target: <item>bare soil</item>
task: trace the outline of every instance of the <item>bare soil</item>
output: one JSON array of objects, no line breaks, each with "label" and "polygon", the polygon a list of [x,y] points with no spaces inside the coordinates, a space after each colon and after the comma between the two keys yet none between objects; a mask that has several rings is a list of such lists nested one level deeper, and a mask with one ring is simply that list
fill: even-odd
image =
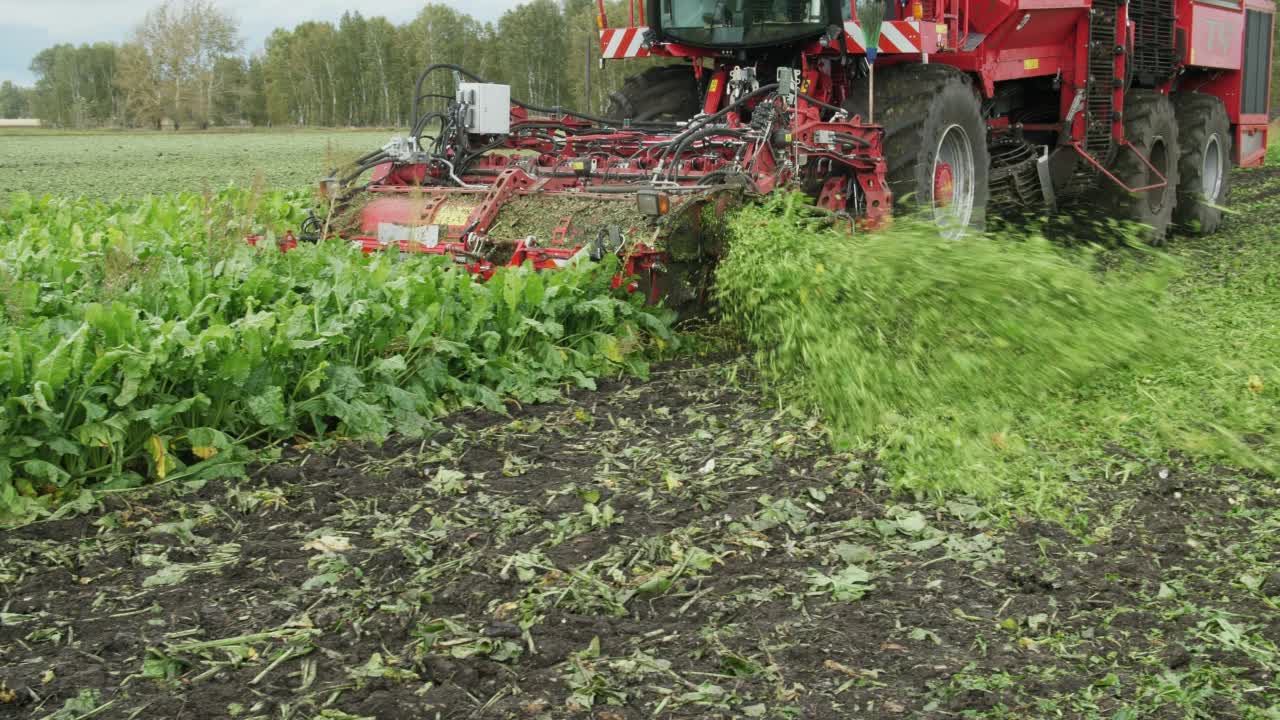
[{"label": "bare soil", "polygon": [[[0,534],[0,718],[659,718],[1269,718],[1280,712],[1280,492],[1273,477],[1187,462],[1156,462],[1107,447],[1115,472],[1084,490],[1067,526],[1037,516],[1000,513],[967,498],[919,502],[893,495],[873,457],[832,452],[816,419],[777,408],[759,389],[743,359],[721,357],[658,367],[648,381],[609,381],[551,404],[452,415],[429,440],[295,446],[245,479],[114,495],[101,513],[35,524]],[[1238,199],[1249,200],[1270,176],[1263,170],[1238,187]]]},{"label": "bare soil", "polygon": [[[1224,470],[1203,474],[1176,467],[1149,467],[1122,478],[1096,500],[1094,530],[1082,537],[1050,522],[1017,518],[998,525],[974,503],[912,505],[889,495],[874,464],[854,454],[831,454],[814,421],[771,409],[738,361],[716,360],[694,366],[667,365],[649,382],[609,383],[556,404],[512,409],[510,417],[478,412],[456,415],[429,441],[339,445],[329,452],[297,446],[244,482],[122,498],[107,514],[37,524],[0,537],[0,677],[12,697],[0,705],[0,717],[79,717],[97,707],[96,717],[638,718],[643,717],[943,717],[1008,710],[1008,717],[1035,717],[1045,701],[1088,697],[1103,718],[1141,704],[1153,678],[1199,666],[1228,668],[1275,701],[1273,661],[1249,649],[1280,643],[1280,615],[1264,594],[1280,591],[1280,577],[1262,577],[1255,592],[1239,586],[1240,567],[1269,546],[1258,518],[1275,523],[1280,499],[1265,481]],[[1220,717],[1239,717],[1241,706],[1224,694]],[[1228,627],[1250,642],[1215,641]],[[1171,710],[1141,717],[1182,717]]]}]

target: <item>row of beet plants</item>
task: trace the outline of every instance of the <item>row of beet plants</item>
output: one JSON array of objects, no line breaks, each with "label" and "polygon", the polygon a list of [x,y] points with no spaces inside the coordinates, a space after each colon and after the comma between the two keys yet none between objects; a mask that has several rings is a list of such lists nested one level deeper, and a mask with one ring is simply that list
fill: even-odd
[{"label": "row of beet plants", "polygon": [[193,480],[243,472],[245,449],[289,438],[329,436],[381,438],[393,432],[421,436],[443,412],[474,405],[500,409],[506,400],[537,401],[555,397],[566,383],[589,387],[600,374],[645,373],[650,348],[671,339],[670,316],[609,289],[612,266],[587,262],[562,272],[538,273],[522,268],[501,271],[482,284],[441,258],[365,255],[338,241],[305,245],[292,252],[249,248],[243,233],[297,222],[303,198],[280,193],[257,197],[230,190],[215,196],[184,194],[115,203],[17,196],[0,213],[0,292],[0,521],[37,517],[63,504],[88,505],[102,491],[158,481]]}]

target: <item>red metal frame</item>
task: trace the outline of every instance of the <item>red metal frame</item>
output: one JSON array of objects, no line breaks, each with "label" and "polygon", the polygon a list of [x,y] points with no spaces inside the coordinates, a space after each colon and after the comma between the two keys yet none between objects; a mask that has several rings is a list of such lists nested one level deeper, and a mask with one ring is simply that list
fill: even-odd
[{"label": "red metal frame", "polygon": [[1128,139],[1119,141],[1120,146],[1126,148],[1142,161],[1142,162],[1159,181],[1151,184],[1137,187],[1131,187],[1113,174],[1095,158],[1078,142],[1073,142],[1072,146],[1078,154],[1098,171],[1125,191],[1129,193],[1140,193],[1167,187],[1168,183],[1166,178]]},{"label": "red metal frame", "polygon": [[[985,97],[994,97],[998,83],[1054,76],[1061,82],[1059,117],[1066,118],[1078,91],[1082,91],[1088,82],[1089,22],[1092,0],[984,0],[975,7],[970,0],[939,0],[924,3],[921,21],[894,19],[903,32],[916,38],[907,51],[882,38],[877,65],[910,62],[946,63],[973,74]],[[1268,120],[1265,113],[1249,115],[1240,113],[1242,76],[1240,58],[1246,9],[1275,14],[1276,6],[1269,0],[1175,0],[1176,29],[1188,39],[1182,65],[1188,71],[1176,85],[1171,79],[1158,88],[1165,93],[1192,90],[1217,96],[1225,103],[1238,141],[1249,136],[1254,151],[1241,156],[1242,142],[1235,143],[1237,165],[1261,165],[1267,144]],[[725,72],[734,61],[724,61],[720,51],[670,43],[644,47],[639,56],[664,56],[711,60],[715,65],[712,88],[704,109],[709,112],[720,104]],[[841,39],[835,43],[815,42],[801,52],[806,63],[841,51],[862,53],[854,23],[845,22]],[[1128,1],[1117,3],[1117,44],[1126,50],[1115,55],[1115,77],[1125,77],[1135,26],[1129,16]],[[1060,141],[1066,146],[1083,140],[1086,128],[1083,113],[1078,113]],[[817,97],[825,102],[842,102],[844,87],[842,79],[823,73],[831,92]],[[944,47],[928,46],[926,28],[932,24],[943,28]],[[599,0],[602,54],[609,43],[603,0]],[[1123,116],[1112,118],[1113,136],[1118,143],[1124,139]],[[1123,110],[1126,90],[1121,85],[1114,90],[1113,107]],[[643,0],[630,0],[631,30],[648,30],[635,24],[634,4]]]},{"label": "red metal frame", "polygon": [[[517,106],[511,109],[511,130],[501,143],[460,170],[461,178],[440,163],[387,163],[374,170],[355,243],[367,252],[392,251],[446,256],[484,280],[500,266],[561,267],[585,248],[571,217],[562,217],[547,238],[503,237],[498,218],[512,198],[532,194],[633,202],[636,196],[618,192],[620,187],[666,188],[675,207],[689,212],[719,193],[707,184],[714,176],[730,174],[752,195],[799,184],[816,190],[818,206],[840,214],[857,209],[861,226],[873,229],[888,223],[892,208],[881,126],[830,111],[847,100],[852,86],[843,56],[862,52],[862,31],[853,19],[845,22],[838,37],[815,40],[799,50],[802,96],[759,98],[726,114],[712,131],[671,146],[677,132],[613,127],[566,115],[535,117]],[[971,75],[982,96],[993,100],[1002,84],[1041,78],[1036,93],[1053,86],[1057,101],[1029,109],[1058,118],[1031,117],[1024,123],[999,114],[987,121],[990,134],[1033,132],[1055,136],[1057,145],[1127,192],[1140,193],[1167,187],[1168,181],[1125,136],[1123,113],[1130,59],[1134,51],[1135,26],[1125,0],[1116,5],[1114,46],[1109,78],[1090,78],[1091,0],[932,0],[921,3],[921,20],[898,18],[896,1],[882,31],[877,67],[926,62],[945,63]],[[1164,93],[1195,91],[1221,97],[1236,135],[1237,163],[1261,164],[1268,130],[1266,115],[1242,113],[1243,76],[1239,52],[1245,9],[1274,13],[1267,0],[1174,0],[1178,32],[1190,41],[1179,72],[1155,88]],[[603,0],[597,0],[602,56],[688,58],[698,79],[709,73],[702,112],[715,115],[730,101],[730,69],[743,61],[719,50],[658,42],[635,19],[645,17],[644,0],[629,0],[627,28],[609,28]],[[1079,104],[1094,82],[1110,83],[1112,115],[1097,122],[1108,123],[1114,149],[1137,154],[1158,181],[1131,188],[1085,146],[1087,119]],[[646,276],[652,301],[668,257],[637,239],[653,229],[631,227],[615,286],[637,290]],[[384,224],[397,230],[431,227],[430,240],[380,238]],[[471,204],[465,218],[441,219],[445,208],[458,199]],[[942,196],[951,182],[946,167],[933,178]],[[501,263],[481,250],[496,247],[511,251]],[[768,118],[767,128],[753,127],[744,117]],[[286,234],[279,247],[295,247],[298,239]],[[761,67],[761,79],[774,69]]]}]

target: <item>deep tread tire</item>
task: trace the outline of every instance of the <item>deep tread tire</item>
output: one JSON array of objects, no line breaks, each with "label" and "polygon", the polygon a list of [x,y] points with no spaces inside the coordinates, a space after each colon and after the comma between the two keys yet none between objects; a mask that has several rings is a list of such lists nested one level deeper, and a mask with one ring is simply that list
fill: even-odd
[{"label": "deep tread tire", "polygon": [[[1221,208],[1227,201],[1230,189],[1232,139],[1229,119],[1223,102],[1217,97],[1199,93],[1183,93],[1175,97],[1174,104],[1178,126],[1180,149],[1178,197],[1174,217],[1180,228],[1187,232],[1207,235],[1216,231],[1222,223],[1223,215]],[[1216,140],[1221,176],[1215,197],[1208,197],[1214,190],[1206,187],[1205,166],[1206,153],[1212,140]]]},{"label": "deep tread tire", "polygon": [[[885,128],[884,148],[888,179],[898,209],[909,212],[930,206],[933,195],[933,168],[940,135],[952,125],[960,125],[969,140],[974,164],[974,205],[969,227],[979,231],[984,227],[989,195],[990,158],[987,143],[987,127],[982,115],[980,99],[970,77],[952,67],[939,64],[905,64],[876,70],[874,121]],[[846,111],[867,118],[867,78],[853,81],[850,95],[843,106]]]},{"label": "deep tread tire", "polygon": [[620,89],[610,94],[605,116],[612,119],[642,121],[673,121],[686,120],[701,112],[702,98],[698,81],[690,65],[670,65],[650,68],[626,80]]},{"label": "deep tread tire", "polygon": [[[1126,193],[1116,188],[1107,188],[1107,196],[1114,197],[1114,215],[1147,226],[1142,238],[1152,245],[1164,245],[1178,200],[1178,151],[1179,145],[1178,124],[1172,102],[1165,96],[1155,91],[1135,90],[1130,92],[1125,104],[1124,123],[1126,137],[1140,153],[1162,171],[1167,181],[1166,187],[1138,194]],[[1119,148],[1111,173],[1131,187],[1138,187],[1153,183],[1154,179],[1145,163],[1129,149]]]}]

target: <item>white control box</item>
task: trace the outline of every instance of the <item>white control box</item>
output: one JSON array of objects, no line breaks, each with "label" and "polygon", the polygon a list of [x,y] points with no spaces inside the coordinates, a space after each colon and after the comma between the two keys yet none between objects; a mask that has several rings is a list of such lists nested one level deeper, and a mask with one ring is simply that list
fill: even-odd
[{"label": "white control box", "polygon": [[502,84],[480,83],[460,83],[457,90],[457,101],[467,106],[465,123],[467,131],[474,134],[507,134],[510,129],[510,86]]}]

